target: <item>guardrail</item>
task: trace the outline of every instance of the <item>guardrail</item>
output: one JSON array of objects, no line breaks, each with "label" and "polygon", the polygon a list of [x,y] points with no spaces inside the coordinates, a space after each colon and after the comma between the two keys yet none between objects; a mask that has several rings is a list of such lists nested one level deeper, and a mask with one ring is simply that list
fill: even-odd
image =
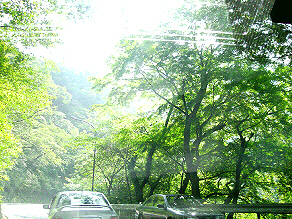
[{"label": "guardrail", "polygon": [[286,204],[282,203],[280,204],[239,204],[235,205],[231,204],[222,204],[204,205],[201,207],[211,209],[227,213],[258,213],[262,214],[266,213],[279,214],[292,214],[292,204],[290,203]]},{"label": "guardrail", "polygon": [[[202,205],[202,208],[219,211],[223,213],[255,213],[264,214],[268,213],[275,214],[292,214],[292,204],[288,203],[289,204],[239,204],[235,205],[231,204],[225,205],[227,204],[210,204]],[[138,205],[136,204],[113,204],[112,206],[116,211],[120,218],[121,219],[127,219],[134,218],[135,216],[135,210]]]},{"label": "guardrail", "polygon": [[112,206],[115,210],[119,216],[119,219],[130,219],[135,218],[135,210],[138,205],[136,204],[112,204]]},{"label": "guardrail", "polygon": [[[223,213],[255,213],[264,214],[268,213],[275,214],[292,214],[292,203],[288,203],[286,204],[240,204],[234,205],[230,204],[226,205],[222,204],[209,204],[203,205],[200,207],[222,212]],[[135,210],[137,206],[140,206],[137,204],[112,204],[112,206],[116,211],[120,218],[121,219],[134,219],[136,211]],[[4,218],[3,217],[1,210],[1,203],[0,205],[0,219]]]}]

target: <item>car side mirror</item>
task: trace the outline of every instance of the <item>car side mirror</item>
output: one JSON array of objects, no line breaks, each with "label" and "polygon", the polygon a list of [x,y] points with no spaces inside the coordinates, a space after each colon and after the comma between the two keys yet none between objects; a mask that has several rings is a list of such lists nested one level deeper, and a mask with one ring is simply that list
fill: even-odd
[{"label": "car side mirror", "polygon": [[164,208],[166,207],[162,204],[157,204],[157,207],[160,208]]},{"label": "car side mirror", "polygon": [[43,204],[43,209],[50,209],[50,205],[46,204],[44,206]]}]

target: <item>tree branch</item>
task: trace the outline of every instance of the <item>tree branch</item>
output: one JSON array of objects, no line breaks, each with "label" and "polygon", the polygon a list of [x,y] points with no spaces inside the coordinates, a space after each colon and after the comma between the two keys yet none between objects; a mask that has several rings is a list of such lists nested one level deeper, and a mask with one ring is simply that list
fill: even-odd
[{"label": "tree branch", "polygon": [[186,114],[186,112],[185,112],[179,107],[174,104],[164,97],[159,94],[154,88],[153,86],[143,73],[142,74],[144,78],[150,86],[152,91],[159,97],[164,100],[169,104],[171,105],[178,110],[184,114]]}]

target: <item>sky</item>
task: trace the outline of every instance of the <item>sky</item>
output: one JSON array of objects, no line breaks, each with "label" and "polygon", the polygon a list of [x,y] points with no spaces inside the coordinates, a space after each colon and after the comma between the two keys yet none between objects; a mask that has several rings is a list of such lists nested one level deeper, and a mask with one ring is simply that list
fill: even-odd
[{"label": "sky", "polygon": [[168,20],[173,9],[179,7],[184,0],[149,0],[145,1],[139,0],[109,0],[105,1],[99,0],[92,0],[91,7],[90,16],[84,20],[76,23],[72,21],[62,21],[61,24],[65,29],[58,33],[63,43],[54,47],[56,48],[35,48],[31,50],[35,55],[43,57],[77,70],[90,72],[96,76],[103,75],[109,71],[105,61],[115,52],[114,47],[121,38],[140,29],[150,31],[156,28],[161,21]]}]

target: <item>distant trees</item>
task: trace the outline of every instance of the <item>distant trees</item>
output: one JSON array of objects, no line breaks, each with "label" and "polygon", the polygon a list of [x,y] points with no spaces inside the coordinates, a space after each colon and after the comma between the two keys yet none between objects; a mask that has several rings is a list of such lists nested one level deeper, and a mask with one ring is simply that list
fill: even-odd
[{"label": "distant trees", "polygon": [[[22,151],[15,163],[12,170],[6,172],[10,180],[4,183],[4,197],[5,201],[26,202],[42,202],[47,201],[62,187],[65,182],[65,177],[73,170],[68,168],[72,162],[64,146],[64,143],[68,142],[71,136],[71,135],[64,130],[56,126],[53,121],[49,121],[49,117],[58,117],[58,119],[63,119],[62,116],[58,116],[53,112],[49,110],[44,110],[44,111],[33,116],[34,118],[16,125],[14,129],[14,134],[19,140],[19,147]],[[76,127],[74,132],[77,132]]]},{"label": "distant trees", "polygon": [[20,124],[24,121],[26,121],[39,111],[44,109],[49,106],[51,98],[47,92],[47,87],[50,83],[50,76],[45,72],[43,67],[33,59],[22,53],[14,47],[1,41],[0,42],[0,75],[1,73],[0,82],[0,95],[1,99],[0,104],[1,111],[0,116],[0,139],[1,143],[0,150],[0,173],[2,180],[4,176],[4,170],[10,167],[13,163],[14,159],[18,156],[21,151],[21,148],[19,144],[19,139],[14,135],[15,125]]},{"label": "distant trees", "polygon": [[[86,7],[82,2],[72,1],[67,1],[66,9],[55,1],[4,1],[0,3],[0,13],[1,21],[0,28],[1,32],[0,49],[0,143],[0,180],[1,186],[6,186],[7,194],[11,195],[7,199],[15,200],[16,196],[24,198],[22,189],[26,190],[28,193],[39,192],[44,189],[41,185],[48,183],[44,177],[46,171],[51,172],[44,167],[52,163],[52,168],[54,168],[62,163],[62,151],[65,152],[60,147],[60,142],[67,138],[66,133],[53,124],[51,119],[53,114],[56,116],[51,110],[51,102],[55,94],[56,88],[51,78],[50,72],[50,64],[40,61],[35,58],[20,51],[17,47],[21,44],[26,47],[36,46],[37,45],[50,46],[57,42],[55,37],[57,25],[53,24],[53,14],[57,16],[69,17],[80,16]],[[10,175],[11,182],[10,187],[2,180],[8,180]],[[7,175],[7,171],[14,165],[15,169]],[[55,131],[65,136],[54,135]]]},{"label": "distant trees", "polygon": [[[14,137],[17,142],[17,148],[19,152],[16,157],[12,157],[14,164],[12,169],[6,170],[6,175],[9,180],[1,183],[4,188],[3,196],[5,201],[26,202],[49,202],[53,195],[58,191],[62,190],[68,182],[70,176],[78,166],[75,166],[74,156],[78,150],[72,145],[72,139],[78,135],[80,130],[92,130],[81,122],[74,124],[71,118],[72,115],[85,117],[90,116],[89,105],[99,102],[99,98],[96,94],[90,93],[90,84],[85,76],[64,68],[58,70],[46,69],[42,72],[47,74],[47,85],[43,77],[43,83],[39,85],[46,87],[48,100],[47,105],[40,109],[36,103],[30,102],[33,106],[25,108],[29,113],[19,114],[14,120],[12,132]],[[89,150],[88,156],[92,155],[93,150]],[[36,100],[41,101],[40,93]],[[66,84],[59,83],[66,80]],[[70,80],[66,79],[70,74]],[[33,111],[35,106],[37,110]]]}]

